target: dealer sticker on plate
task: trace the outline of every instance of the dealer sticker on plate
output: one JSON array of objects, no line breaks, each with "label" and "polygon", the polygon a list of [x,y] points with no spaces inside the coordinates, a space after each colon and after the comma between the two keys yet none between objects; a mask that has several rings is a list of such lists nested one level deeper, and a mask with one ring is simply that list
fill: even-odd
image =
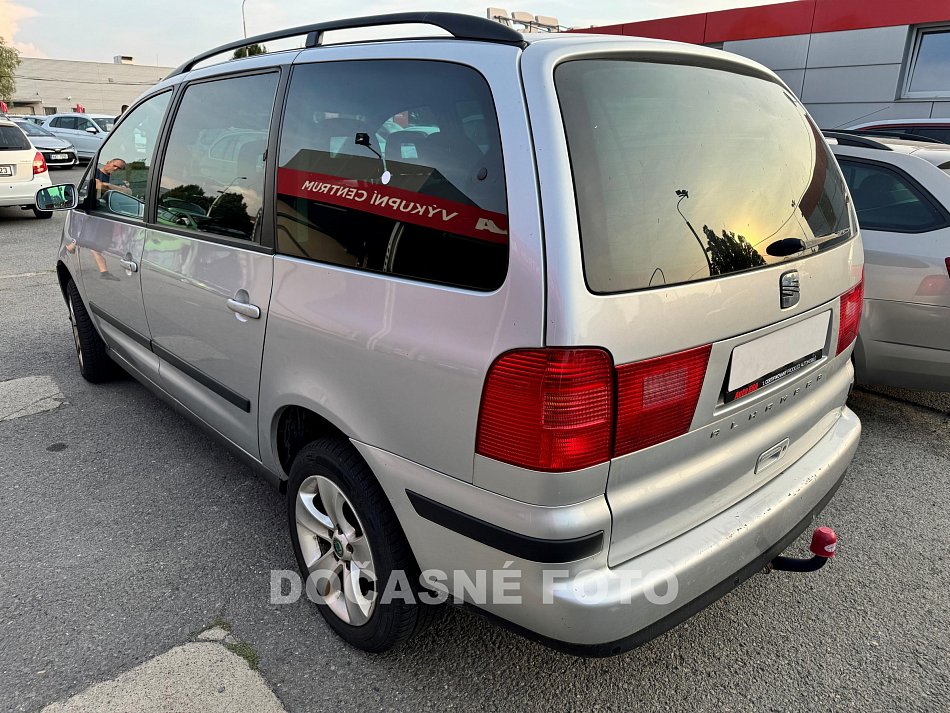
[{"label": "dealer sticker on plate", "polygon": [[818,361],[822,356],[827,337],[832,312],[828,311],[739,346],[733,349],[725,398],[726,403],[739,399],[789,376]]}]

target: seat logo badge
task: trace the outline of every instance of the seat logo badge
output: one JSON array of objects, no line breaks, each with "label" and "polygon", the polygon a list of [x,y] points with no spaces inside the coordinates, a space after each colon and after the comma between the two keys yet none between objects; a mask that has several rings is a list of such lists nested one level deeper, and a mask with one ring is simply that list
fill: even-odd
[{"label": "seat logo badge", "polygon": [[800,282],[798,270],[791,270],[782,274],[780,278],[780,303],[783,310],[794,306],[799,303],[800,295]]}]

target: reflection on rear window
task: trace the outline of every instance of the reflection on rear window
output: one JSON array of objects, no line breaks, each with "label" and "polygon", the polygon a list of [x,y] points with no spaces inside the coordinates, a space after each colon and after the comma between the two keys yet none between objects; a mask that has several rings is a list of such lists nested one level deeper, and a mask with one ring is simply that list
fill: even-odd
[{"label": "reflection on rear window", "polygon": [[619,60],[581,60],[567,62],[556,68],[555,79],[566,129],[576,192],[586,279],[593,292],[611,293],[700,280],[756,268],[802,255],[800,251],[790,257],[787,246],[800,239],[808,249],[835,244],[851,235],[844,183],[822,138],[797,101],[781,85],[760,78],[704,67]]}]

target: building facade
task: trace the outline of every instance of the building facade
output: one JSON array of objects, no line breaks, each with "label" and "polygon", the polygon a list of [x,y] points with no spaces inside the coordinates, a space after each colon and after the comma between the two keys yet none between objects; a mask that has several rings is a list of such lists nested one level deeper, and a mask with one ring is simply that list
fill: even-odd
[{"label": "building facade", "polygon": [[719,48],[751,58],[776,71],[807,107],[822,129],[845,128],[861,122],[887,119],[950,118],[950,0],[798,0],[776,4],[598,27],[577,31],[616,34],[675,40]]},{"label": "building facade", "polygon": [[73,111],[80,105],[88,113],[118,114],[123,105],[130,104],[143,92],[169,74],[173,68],[132,64],[130,57],[117,57],[113,63],[74,61],[23,57],[14,77],[16,84],[14,96],[8,107],[10,114],[30,114],[39,115]]}]

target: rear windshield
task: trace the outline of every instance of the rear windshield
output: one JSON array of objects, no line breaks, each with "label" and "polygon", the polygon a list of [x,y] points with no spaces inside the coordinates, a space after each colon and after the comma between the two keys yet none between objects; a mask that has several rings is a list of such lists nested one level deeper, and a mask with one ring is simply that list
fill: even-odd
[{"label": "rear windshield", "polygon": [[578,208],[585,274],[590,290],[603,294],[702,280],[774,264],[841,242],[852,236],[845,185],[828,148],[798,101],[778,83],[721,69],[616,59],[563,62],[554,73],[568,141]]},{"label": "rear windshield", "polygon": [[21,130],[15,126],[0,126],[0,151],[5,150],[26,150],[31,148],[29,141]]},{"label": "rear windshield", "polygon": [[27,121],[19,122],[18,120],[17,126],[23,130],[23,132],[29,136],[38,136],[53,137],[56,135],[46,129],[31,122]]}]

